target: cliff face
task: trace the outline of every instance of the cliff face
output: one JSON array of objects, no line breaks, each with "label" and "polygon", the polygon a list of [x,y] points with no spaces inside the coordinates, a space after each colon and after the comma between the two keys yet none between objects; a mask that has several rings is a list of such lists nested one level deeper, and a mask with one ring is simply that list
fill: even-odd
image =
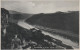
[{"label": "cliff face", "polygon": [[66,12],[68,13],[62,12],[58,12],[50,14],[38,14],[34,15],[30,18],[27,20],[25,21],[31,24],[39,25],[50,28],[55,29],[59,29],[73,32],[77,34],[79,34],[79,12],[77,11],[73,11],[69,12]]},{"label": "cliff face", "polygon": [[4,9],[5,8],[1,8],[1,27],[2,29],[6,27],[7,27],[8,22],[9,14],[8,10]]}]

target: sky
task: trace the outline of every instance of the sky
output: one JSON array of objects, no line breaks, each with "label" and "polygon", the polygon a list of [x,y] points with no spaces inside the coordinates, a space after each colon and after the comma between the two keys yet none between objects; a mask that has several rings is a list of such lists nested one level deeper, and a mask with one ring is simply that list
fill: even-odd
[{"label": "sky", "polygon": [[1,3],[1,7],[7,9],[8,10],[12,10],[25,13],[31,13],[35,14],[40,13],[53,13],[57,11],[63,11],[61,12],[72,11],[78,11],[79,9],[79,0],[13,0],[15,1],[11,0],[2,0]]}]

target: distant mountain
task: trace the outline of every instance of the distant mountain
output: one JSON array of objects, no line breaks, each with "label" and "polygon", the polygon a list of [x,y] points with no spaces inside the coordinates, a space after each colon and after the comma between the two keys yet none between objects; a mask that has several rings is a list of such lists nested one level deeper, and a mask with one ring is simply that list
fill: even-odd
[{"label": "distant mountain", "polygon": [[26,13],[18,12],[13,10],[9,10],[9,13],[12,14],[20,14],[29,16],[33,14]]},{"label": "distant mountain", "polygon": [[9,13],[12,14],[19,14],[21,13],[16,11],[10,10],[9,9]]},{"label": "distant mountain", "polygon": [[10,16],[9,20],[10,18],[10,22],[14,22],[14,23],[20,20],[26,19],[32,16],[33,14],[24,13],[15,11],[13,10],[9,10]]}]

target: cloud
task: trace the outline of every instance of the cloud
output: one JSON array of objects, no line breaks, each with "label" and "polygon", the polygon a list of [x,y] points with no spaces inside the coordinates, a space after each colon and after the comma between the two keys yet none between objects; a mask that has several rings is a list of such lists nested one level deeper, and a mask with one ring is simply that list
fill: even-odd
[{"label": "cloud", "polygon": [[1,0],[4,1],[80,1],[78,0]]},{"label": "cloud", "polygon": [[2,1],[1,5],[4,9],[5,8],[9,10],[13,10],[26,13],[52,13],[58,11],[74,11],[79,9],[79,2],[77,1],[25,1],[19,0],[21,1]]},{"label": "cloud", "polygon": [[22,12],[26,10],[31,9],[34,5],[35,7],[35,4],[31,2],[27,2],[21,1],[23,2],[18,1],[20,2],[16,1],[12,1],[14,2],[8,1],[3,1],[1,5],[2,8],[7,8],[5,9],[11,10],[22,11]]}]

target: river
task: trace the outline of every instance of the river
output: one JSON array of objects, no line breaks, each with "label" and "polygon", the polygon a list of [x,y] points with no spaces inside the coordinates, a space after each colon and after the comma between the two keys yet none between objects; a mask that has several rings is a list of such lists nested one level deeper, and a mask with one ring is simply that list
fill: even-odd
[{"label": "river", "polygon": [[[42,33],[46,35],[48,35],[56,39],[58,39],[62,41],[63,43],[73,47],[73,48],[78,49],[79,47],[78,43],[76,42],[74,42],[69,39],[64,38],[61,36],[52,34],[48,32],[42,30]],[[22,27],[28,29],[35,28],[35,27],[25,22],[23,21],[25,20],[20,20],[20,22],[19,20],[17,24]]]}]

